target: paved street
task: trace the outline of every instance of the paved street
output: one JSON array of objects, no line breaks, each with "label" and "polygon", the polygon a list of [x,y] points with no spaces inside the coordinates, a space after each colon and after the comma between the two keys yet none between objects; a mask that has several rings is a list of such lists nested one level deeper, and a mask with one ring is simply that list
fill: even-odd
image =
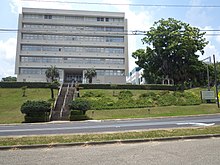
[{"label": "paved street", "polygon": [[110,132],[112,132],[139,130],[155,129],[162,128],[169,128],[190,127],[194,126],[196,127],[200,126],[219,125],[220,123],[220,115],[208,115],[206,116],[180,117],[162,118],[141,119],[123,120],[113,120],[95,121],[73,122],[57,123],[29,124],[7,125],[0,125],[0,136],[6,136],[29,135],[35,135],[56,134],[63,134],[86,133]]},{"label": "paved street", "polygon": [[118,144],[95,146],[85,146],[54,148],[33,149],[21,150],[16,150],[0,151],[0,164],[3,165],[40,165],[44,164],[51,165],[59,165],[63,164],[68,165],[86,165],[90,164],[99,165],[145,165],[143,164],[152,165],[180,165],[220,165],[220,138],[213,138],[211,139],[201,139],[173,141],[139,143],[131,144]]}]

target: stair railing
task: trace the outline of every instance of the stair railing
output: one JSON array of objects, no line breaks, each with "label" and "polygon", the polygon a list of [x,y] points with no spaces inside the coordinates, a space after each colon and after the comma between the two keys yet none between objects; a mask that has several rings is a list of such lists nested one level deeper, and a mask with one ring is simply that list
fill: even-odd
[{"label": "stair railing", "polygon": [[63,115],[63,111],[65,107],[66,103],[67,96],[69,92],[70,83],[69,85],[68,83],[67,91],[66,91],[63,103],[60,113],[60,117],[61,119]]},{"label": "stair railing", "polygon": [[63,83],[62,83],[59,89],[57,97],[52,108],[51,109],[49,117],[49,122],[51,119],[53,111],[57,105],[57,103],[59,96],[60,96],[63,85]]}]

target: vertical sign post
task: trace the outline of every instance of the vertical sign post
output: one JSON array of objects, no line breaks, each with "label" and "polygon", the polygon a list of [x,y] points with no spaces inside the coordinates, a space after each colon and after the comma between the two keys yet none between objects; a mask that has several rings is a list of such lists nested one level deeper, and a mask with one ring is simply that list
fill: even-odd
[{"label": "vertical sign post", "polygon": [[219,109],[219,103],[218,90],[217,77],[217,73],[215,61],[215,55],[213,55],[214,66],[215,78],[216,94],[217,98],[217,105]]}]

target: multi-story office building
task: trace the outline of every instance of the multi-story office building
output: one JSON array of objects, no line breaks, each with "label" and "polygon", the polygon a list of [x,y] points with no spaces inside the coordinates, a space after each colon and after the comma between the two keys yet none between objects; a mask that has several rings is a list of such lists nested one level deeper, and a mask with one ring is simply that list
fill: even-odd
[{"label": "multi-story office building", "polygon": [[127,21],[125,18],[124,13],[118,12],[79,11],[73,10],[43,9],[31,8],[23,8],[22,12],[19,16],[18,27],[17,46],[17,50],[15,71],[18,81],[32,81],[42,82],[46,81],[45,71],[52,65],[58,67],[60,74],[60,80],[65,82],[76,81],[83,84],[85,81],[84,75],[87,68],[95,68],[97,75],[92,82],[97,83],[115,83],[117,84],[126,83],[126,76],[128,72],[128,41],[126,33],[127,27]]}]

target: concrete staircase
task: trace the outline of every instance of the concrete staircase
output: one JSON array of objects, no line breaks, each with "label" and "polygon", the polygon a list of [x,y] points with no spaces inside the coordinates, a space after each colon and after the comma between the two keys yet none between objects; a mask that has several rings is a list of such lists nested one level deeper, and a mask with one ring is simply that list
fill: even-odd
[{"label": "concrete staircase", "polygon": [[70,110],[69,105],[73,99],[74,95],[75,88],[70,84],[63,84],[60,89],[58,95],[57,99],[55,103],[55,105],[51,113],[50,117],[50,121],[68,120],[69,120],[69,118]]}]

